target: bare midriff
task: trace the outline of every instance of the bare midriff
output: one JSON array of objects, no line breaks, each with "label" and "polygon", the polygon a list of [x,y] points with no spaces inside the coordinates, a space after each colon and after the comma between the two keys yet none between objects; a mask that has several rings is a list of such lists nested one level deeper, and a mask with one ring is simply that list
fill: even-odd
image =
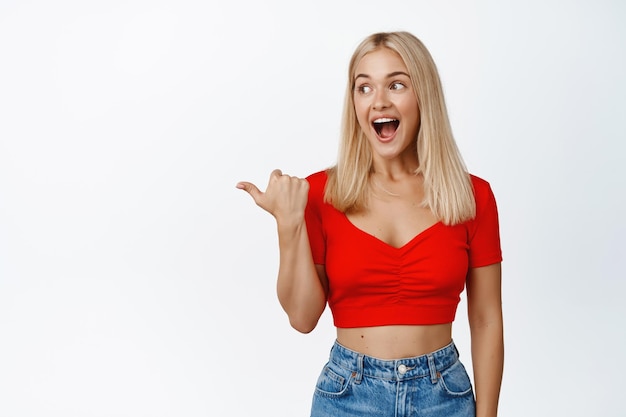
[{"label": "bare midriff", "polygon": [[347,348],[370,356],[382,359],[395,359],[406,358],[423,355],[437,350],[449,344],[452,339],[452,323],[432,325],[398,325],[352,328],[337,328],[337,342]]}]

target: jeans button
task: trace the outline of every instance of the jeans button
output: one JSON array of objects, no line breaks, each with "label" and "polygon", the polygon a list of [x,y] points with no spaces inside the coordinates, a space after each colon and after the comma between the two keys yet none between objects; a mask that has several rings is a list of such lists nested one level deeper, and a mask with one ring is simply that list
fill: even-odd
[{"label": "jeans button", "polygon": [[402,364],[398,366],[398,371],[400,375],[404,375],[407,371],[407,369],[406,365]]}]

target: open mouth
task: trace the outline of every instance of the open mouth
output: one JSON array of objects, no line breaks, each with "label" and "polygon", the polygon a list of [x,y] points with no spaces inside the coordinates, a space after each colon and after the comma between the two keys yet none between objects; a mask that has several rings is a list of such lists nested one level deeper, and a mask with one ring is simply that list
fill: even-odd
[{"label": "open mouth", "polygon": [[400,123],[398,119],[384,118],[380,118],[373,121],[373,126],[378,136],[384,139],[392,137],[395,133]]}]

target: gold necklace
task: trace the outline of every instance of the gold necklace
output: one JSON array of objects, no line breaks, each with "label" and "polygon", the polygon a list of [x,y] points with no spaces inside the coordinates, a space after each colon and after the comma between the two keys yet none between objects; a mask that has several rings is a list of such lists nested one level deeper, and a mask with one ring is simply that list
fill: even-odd
[{"label": "gold necklace", "polygon": [[374,184],[387,194],[394,197],[401,197],[401,195],[396,193],[394,193],[388,190],[384,187],[373,177],[372,176],[372,180]]}]

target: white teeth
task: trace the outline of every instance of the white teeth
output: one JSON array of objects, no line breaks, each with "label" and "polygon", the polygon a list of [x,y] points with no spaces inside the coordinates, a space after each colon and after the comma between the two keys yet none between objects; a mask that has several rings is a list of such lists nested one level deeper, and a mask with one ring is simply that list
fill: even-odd
[{"label": "white teeth", "polygon": [[398,119],[384,118],[374,119],[373,123],[383,123],[392,122]]}]

